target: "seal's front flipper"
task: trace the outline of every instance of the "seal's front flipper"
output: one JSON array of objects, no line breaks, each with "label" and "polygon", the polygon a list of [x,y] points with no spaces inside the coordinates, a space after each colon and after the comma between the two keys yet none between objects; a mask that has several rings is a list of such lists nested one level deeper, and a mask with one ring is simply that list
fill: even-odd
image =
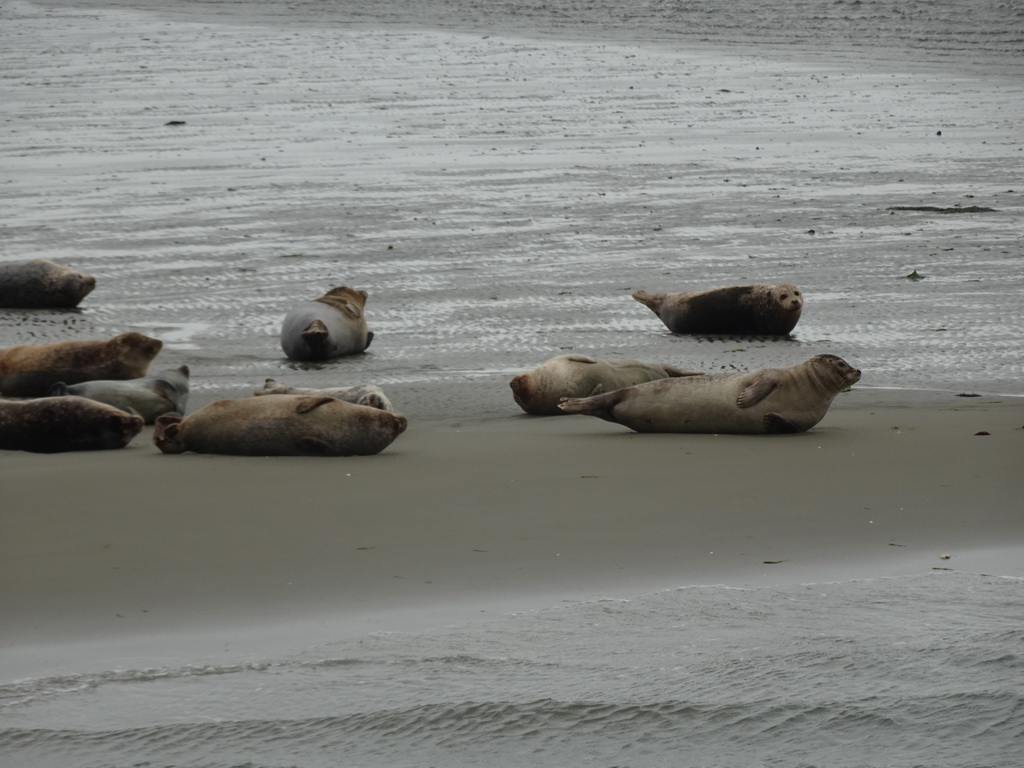
[{"label": "seal's front flipper", "polygon": [[747,408],[757,404],[770,394],[775,388],[777,383],[774,378],[762,374],[742,390],[737,398],[736,404],[740,408]]},{"label": "seal's front flipper", "polygon": [[763,423],[765,432],[769,434],[787,434],[798,433],[804,431],[788,420],[776,413],[769,413],[764,416]]}]

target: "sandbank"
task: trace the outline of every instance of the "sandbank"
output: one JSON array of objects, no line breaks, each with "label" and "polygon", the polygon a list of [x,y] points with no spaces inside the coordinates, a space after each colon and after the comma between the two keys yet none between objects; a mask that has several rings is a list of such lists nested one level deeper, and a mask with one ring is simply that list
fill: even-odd
[{"label": "sandbank", "polygon": [[842,395],[822,423],[808,433],[790,436],[641,435],[591,417],[528,417],[511,405],[506,418],[411,420],[409,430],[378,456],[331,459],[163,455],[153,446],[148,428],[125,450],[47,455],[3,451],[4,516],[0,547],[3,677],[38,676],[112,657],[134,668],[185,655],[260,654],[271,643],[306,646],[341,635],[465,621],[571,601],[628,596],[693,584],[805,583],[917,573],[942,568],[1024,577],[1024,525],[1021,518],[1024,398],[858,389]]}]

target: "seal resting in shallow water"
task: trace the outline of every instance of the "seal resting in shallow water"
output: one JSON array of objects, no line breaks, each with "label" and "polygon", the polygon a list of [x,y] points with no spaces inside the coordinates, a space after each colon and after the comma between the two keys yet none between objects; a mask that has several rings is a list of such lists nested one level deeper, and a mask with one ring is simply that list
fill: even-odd
[{"label": "seal resting in shallow water", "polygon": [[143,419],[137,415],[127,413],[115,407],[84,398],[69,396],[65,397],[14,401],[0,400],[0,448],[41,453],[124,448],[143,428]]},{"label": "seal resting in shallow water", "polygon": [[133,411],[142,416],[146,424],[152,424],[159,415],[172,412],[185,413],[189,391],[189,368],[185,364],[175,369],[164,370],[152,376],[126,380],[95,380],[72,385],[61,382],[54,385],[49,392],[50,396],[75,395],[111,405],[126,411]]},{"label": "seal resting in shallow water", "polygon": [[559,407],[566,412],[590,415],[617,423],[639,432],[724,433],[790,433],[806,431],[822,420],[836,394],[860,380],[861,373],[836,355],[822,354],[789,368],[767,368],[745,373],[719,374],[659,380],[588,398],[566,400]]},{"label": "seal resting in shallow water", "polygon": [[407,428],[407,419],[401,415],[328,397],[292,395],[278,395],[271,397],[226,399],[213,402],[185,417],[167,413],[156,420],[154,442],[165,454],[186,452],[260,456],[281,455],[324,456],[372,455],[380,452]]},{"label": "seal resting in shallow water", "polygon": [[536,415],[559,415],[564,412],[557,407],[561,399],[569,397],[587,397],[658,379],[698,375],[698,373],[659,363],[646,363],[630,359],[607,360],[576,354],[568,354],[551,358],[532,370],[514,377],[510,383],[514,400],[526,413]]},{"label": "seal resting in shallow water", "polygon": [[390,400],[380,388],[374,385],[362,385],[320,389],[285,386],[268,377],[265,382],[264,390],[253,391],[254,396],[271,395],[307,395],[332,397],[357,404],[394,412],[394,408]]},{"label": "seal resting in shallow water", "polygon": [[0,263],[0,308],[17,308],[36,309],[76,307],[95,287],[96,281],[94,277],[46,259],[33,259],[23,261]]},{"label": "seal resting in shallow water", "polygon": [[162,341],[136,332],[128,332],[106,340],[76,340],[37,345],[24,345],[0,349],[0,393],[6,396],[46,397],[55,383],[75,384],[85,381],[105,379],[130,379],[145,376],[151,363],[162,347]]},{"label": "seal resting in shallow water", "polygon": [[800,319],[804,299],[798,288],[791,284],[770,285],[756,284],[720,288],[694,292],[652,293],[637,291],[631,295],[635,300],[645,305],[658,316],[671,332],[682,334],[723,334],[782,335],[790,333]]},{"label": "seal resting in shallow water", "polygon": [[314,300],[301,303],[288,312],[283,322],[280,337],[282,348],[288,358],[297,361],[310,361],[325,360],[340,356],[362,352],[369,346],[373,338],[373,333],[368,331],[364,313],[367,292],[343,286],[334,288],[324,295]]}]

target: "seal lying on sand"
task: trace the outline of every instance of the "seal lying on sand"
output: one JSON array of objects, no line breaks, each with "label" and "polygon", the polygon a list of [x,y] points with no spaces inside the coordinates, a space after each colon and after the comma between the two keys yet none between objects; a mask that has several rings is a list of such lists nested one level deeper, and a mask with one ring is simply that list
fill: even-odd
[{"label": "seal lying on sand", "polygon": [[634,299],[644,304],[659,317],[672,333],[779,335],[790,333],[799,321],[803,305],[803,297],[798,288],[791,284],[770,285],[758,284],[720,288],[696,292],[652,293],[638,291],[631,294]]},{"label": "seal lying on sand", "polygon": [[576,354],[569,354],[551,358],[532,370],[514,377],[510,383],[515,402],[528,414],[541,415],[559,415],[564,412],[557,407],[561,399],[571,397],[587,397],[650,381],[671,377],[695,376],[701,374],[658,363],[646,363],[630,359],[607,360]]},{"label": "seal lying on sand", "polygon": [[153,441],[165,454],[186,452],[261,456],[280,455],[334,456],[369,455],[379,453],[407,428],[405,416],[328,397],[279,395],[271,397],[228,399],[212,402],[184,418],[175,414],[166,414],[157,418]]},{"label": "seal lying on sand", "polygon": [[835,355],[821,354],[791,368],[767,368],[745,373],[720,374],[668,379],[646,383],[590,398],[565,400],[560,406],[565,412],[591,415],[621,424],[638,432],[730,433],[789,433],[807,431],[823,418],[835,396],[842,390],[859,381],[862,373]]},{"label": "seal lying on sand", "polygon": [[164,370],[153,376],[127,380],[97,380],[71,385],[61,382],[54,385],[49,392],[50,397],[73,395],[108,404],[126,411],[133,411],[142,416],[146,424],[152,424],[159,415],[172,412],[185,413],[189,391],[189,368],[185,364],[175,369]]},{"label": "seal lying on sand", "polygon": [[46,259],[34,259],[23,261],[0,263],[0,308],[75,308],[84,297],[95,288],[96,281],[94,277]]},{"label": "seal lying on sand", "polygon": [[162,347],[162,341],[136,332],[128,332],[106,340],[77,340],[38,345],[24,345],[0,349],[0,393],[7,396],[34,397],[46,396],[55,383],[75,384],[86,381],[105,379],[130,379],[145,376],[151,363]]},{"label": "seal lying on sand", "polygon": [[282,385],[269,377],[265,382],[264,390],[253,391],[254,396],[271,395],[307,395],[332,397],[352,403],[394,412],[394,408],[391,402],[382,390],[374,385],[364,385],[321,389],[294,387]]},{"label": "seal lying on sand", "polygon": [[143,419],[137,415],[127,413],[115,407],[84,398],[71,396],[18,401],[0,401],[0,448],[43,453],[124,448],[143,428]]},{"label": "seal lying on sand", "polygon": [[342,286],[333,289],[315,300],[304,302],[291,310],[284,319],[280,335],[281,345],[287,357],[297,361],[309,361],[324,360],[344,355],[362,352],[369,346],[373,338],[373,333],[368,331],[364,313],[367,292]]}]

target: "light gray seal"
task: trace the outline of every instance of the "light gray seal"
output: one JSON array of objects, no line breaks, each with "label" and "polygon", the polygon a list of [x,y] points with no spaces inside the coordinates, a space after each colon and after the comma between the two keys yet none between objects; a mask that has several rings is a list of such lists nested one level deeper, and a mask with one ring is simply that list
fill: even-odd
[{"label": "light gray seal", "polygon": [[342,286],[334,288],[324,295],[314,300],[301,303],[288,312],[283,322],[280,335],[281,346],[287,358],[298,361],[319,361],[362,352],[370,345],[374,334],[368,330],[364,314],[367,292]]},{"label": "light gray seal", "polygon": [[637,291],[631,295],[635,300],[645,305],[658,316],[671,332],[679,334],[715,334],[782,335],[789,334],[799,321],[803,306],[803,297],[799,289],[791,284],[768,285],[757,284],[753,285],[727,287],[693,292],[652,293]]},{"label": "light gray seal", "polygon": [[75,308],[95,287],[96,278],[47,259],[33,259],[13,262],[0,262],[0,308],[21,309]]},{"label": "light gray seal", "polygon": [[93,380],[138,378],[146,375],[151,363],[162,347],[162,341],[136,332],[128,332],[106,340],[74,340],[38,345],[23,345],[0,349],[0,393],[6,396],[29,397],[46,397],[55,383],[62,382],[69,385]]},{"label": "light gray seal", "polygon": [[406,429],[407,419],[402,415],[346,402],[335,398],[294,395],[277,395],[272,397],[257,397],[226,399],[213,402],[185,417],[175,414],[165,414],[157,419],[154,432],[154,442],[163,453],[180,453],[184,452],[260,456],[344,456],[377,454],[390,444]]},{"label": "light gray seal", "polygon": [[50,397],[74,395],[105,403],[129,412],[133,411],[142,416],[146,424],[153,424],[159,415],[174,412],[184,414],[187,406],[190,370],[186,364],[174,369],[167,369],[152,376],[126,380],[96,380],[70,385],[60,382],[54,385],[49,392]]},{"label": "light gray seal", "polygon": [[117,449],[125,447],[143,428],[143,419],[138,415],[130,414],[112,406],[75,396],[26,400],[0,400],[0,449],[47,453],[90,450]]},{"label": "light gray seal", "polygon": [[560,406],[565,412],[591,415],[617,423],[639,432],[722,433],[790,433],[806,431],[822,420],[836,395],[860,380],[861,373],[836,355],[822,354],[789,368],[767,368],[745,373],[719,374],[659,380],[588,398],[566,400]]},{"label": "light gray seal", "polygon": [[551,358],[532,370],[514,377],[510,382],[514,400],[526,413],[536,415],[559,415],[565,413],[557,406],[563,398],[591,396],[658,379],[699,375],[699,373],[660,363],[647,363],[629,359],[603,359],[577,354],[568,354]]},{"label": "light gray seal", "polygon": [[280,384],[273,379],[269,378],[265,382],[264,390],[253,391],[254,396],[273,395],[304,395],[333,397],[344,401],[392,412],[395,410],[391,402],[382,389],[374,385],[358,385],[354,386],[318,389],[286,386]]}]

